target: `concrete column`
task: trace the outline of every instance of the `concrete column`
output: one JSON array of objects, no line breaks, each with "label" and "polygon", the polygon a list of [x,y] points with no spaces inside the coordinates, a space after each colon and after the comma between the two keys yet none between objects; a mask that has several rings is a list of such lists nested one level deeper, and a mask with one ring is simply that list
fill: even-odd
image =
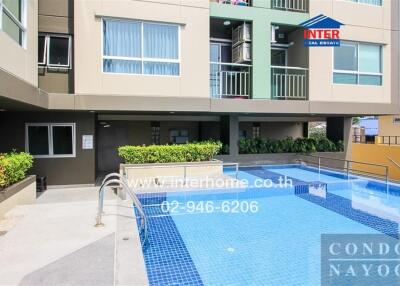
[{"label": "concrete column", "polygon": [[225,116],[221,116],[220,126],[221,128],[221,140],[224,144],[228,144],[229,146],[229,154],[234,156],[239,154],[238,142],[239,140],[239,125],[238,116],[234,115],[229,115]]},{"label": "concrete column", "polygon": [[303,136],[304,138],[308,138],[309,134],[309,122],[304,122],[303,125]]},{"label": "concrete column", "polygon": [[327,119],[327,126],[326,128],[327,138],[335,142],[339,141],[343,141],[344,145],[344,150],[347,159],[350,159],[351,155],[352,132],[352,117],[331,117]]}]

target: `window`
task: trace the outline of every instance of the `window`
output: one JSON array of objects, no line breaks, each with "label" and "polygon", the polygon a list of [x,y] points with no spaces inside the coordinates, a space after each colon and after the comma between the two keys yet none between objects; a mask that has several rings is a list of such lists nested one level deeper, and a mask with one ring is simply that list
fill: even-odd
[{"label": "window", "polygon": [[189,140],[189,134],[188,130],[184,129],[178,129],[174,130],[170,130],[170,142],[176,144],[183,144],[188,142]]},{"label": "window", "polygon": [[71,36],[67,35],[39,35],[38,42],[38,61],[39,65],[44,66],[58,68],[71,68]]},{"label": "window", "polygon": [[152,144],[157,145],[161,144],[160,143],[160,123],[158,122],[151,122],[151,132]]},{"label": "window", "polygon": [[75,123],[70,123],[66,124],[62,123],[30,123],[26,125],[26,151],[35,157],[40,158],[75,157]]},{"label": "window", "polygon": [[260,123],[253,123],[252,131],[253,133],[253,138],[260,138]]},{"label": "window", "polygon": [[178,25],[122,20],[117,20],[103,19],[103,72],[110,73],[142,74],[149,75],[161,75],[178,76],[180,73],[180,62],[179,37],[180,29]]},{"label": "window", "polygon": [[400,124],[400,116],[393,116],[393,124]]},{"label": "window", "polygon": [[382,6],[382,1],[384,0],[348,0],[348,1],[360,3],[365,4],[373,5],[378,6]]},{"label": "window", "polygon": [[377,85],[382,85],[382,80],[383,76],[382,71],[382,46],[380,45],[349,42],[342,41],[341,46],[334,48],[334,63],[333,82],[340,84]]},{"label": "window", "polygon": [[25,34],[26,30],[25,23],[25,6],[26,0],[0,0],[0,30],[2,30],[6,33],[21,46],[25,46]]}]

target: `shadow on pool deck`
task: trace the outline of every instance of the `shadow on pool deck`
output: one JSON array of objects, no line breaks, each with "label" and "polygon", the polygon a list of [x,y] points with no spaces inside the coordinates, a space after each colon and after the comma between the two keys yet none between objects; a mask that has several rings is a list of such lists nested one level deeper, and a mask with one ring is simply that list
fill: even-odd
[{"label": "shadow on pool deck", "polygon": [[33,285],[38,286],[43,285],[95,285],[99,286],[104,285],[114,285],[114,260],[115,234],[111,234],[103,238],[45,266],[25,276],[22,280],[19,285]]}]

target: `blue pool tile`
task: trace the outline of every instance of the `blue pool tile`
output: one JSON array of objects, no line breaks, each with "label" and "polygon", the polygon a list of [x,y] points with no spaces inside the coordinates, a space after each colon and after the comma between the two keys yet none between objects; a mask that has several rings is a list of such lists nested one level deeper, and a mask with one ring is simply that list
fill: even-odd
[{"label": "blue pool tile", "polygon": [[[240,170],[252,175],[260,178],[265,180],[269,179],[270,180],[274,183],[276,184],[280,183],[279,178],[284,178],[285,176],[284,175],[274,172],[264,168],[261,166],[253,166],[249,167],[241,167]],[[306,182],[290,177],[286,176],[288,178],[292,180],[293,184],[294,185],[303,184]]]},{"label": "blue pool tile", "polygon": [[143,253],[149,281],[149,284],[158,286],[165,285],[177,285],[188,286],[203,285],[201,278],[178,230],[172,218],[168,213],[162,212],[159,206],[154,206],[154,202],[161,202],[165,200],[165,196],[141,196],[141,200],[143,204],[146,202],[152,205],[144,207],[147,218],[148,228],[148,243],[143,246]]},{"label": "blue pool tile", "polygon": [[326,194],[326,198],[324,198],[307,193],[301,193],[295,194],[299,197],[341,215],[346,217],[352,220],[372,228],[392,237],[399,239],[399,226],[396,222],[376,216],[360,210],[352,208],[352,201],[346,198],[327,192]]}]

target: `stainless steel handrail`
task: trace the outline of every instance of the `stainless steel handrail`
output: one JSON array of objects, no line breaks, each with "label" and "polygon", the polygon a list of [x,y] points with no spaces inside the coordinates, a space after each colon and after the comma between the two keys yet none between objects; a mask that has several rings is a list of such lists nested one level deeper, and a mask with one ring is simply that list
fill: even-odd
[{"label": "stainless steel handrail", "polygon": [[396,162],[396,161],[391,158],[387,156],[385,157],[390,161],[397,167],[400,169],[400,164]]},{"label": "stainless steel handrail", "polygon": [[320,172],[321,166],[321,159],[344,162],[345,164],[345,168],[347,175],[348,179],[349,177],[350,171],[357,171],[361,172],[368,173],[361,170],[356,170],[351,168],[350,165],[352,163],[365,165],[370,166],[380,167],[384,168],[386,174],[382,175],[375,173],[370,173],[378,176],[385,177],[385,181],[388,186],[389,180],[388,169],[388,165],[378,164],[374,163],[357,161],[344,159],[328,157],[311,155],[307,154],[302,154],[301,156],[316,158],[318,159],[318,168]]},{"label": "stainless steel handrail", "polygon": [[[101,186],[99,190],[99,194],[98,211],[96,218],[96,222],[95,227],[105,226],[102,222],[102,218],[104,205],[104,193],[107,187],[108,187],[112,184],[117,184],[121,187],[128,193],[132,200],[135,207],[137,208],[141,218],[140,223],[141,221],[140,228],[140,234],[143,233],[144,237],[142,244],[143,246],[147,241],[148,236],[147,231],[147,221],[146,216],[143,210],[143,207],[136,195],[128,185],[126,179],[118,173],[111,173],[105,177]],[[113,177],[117,177],[120,179],[109,179]]]}]

